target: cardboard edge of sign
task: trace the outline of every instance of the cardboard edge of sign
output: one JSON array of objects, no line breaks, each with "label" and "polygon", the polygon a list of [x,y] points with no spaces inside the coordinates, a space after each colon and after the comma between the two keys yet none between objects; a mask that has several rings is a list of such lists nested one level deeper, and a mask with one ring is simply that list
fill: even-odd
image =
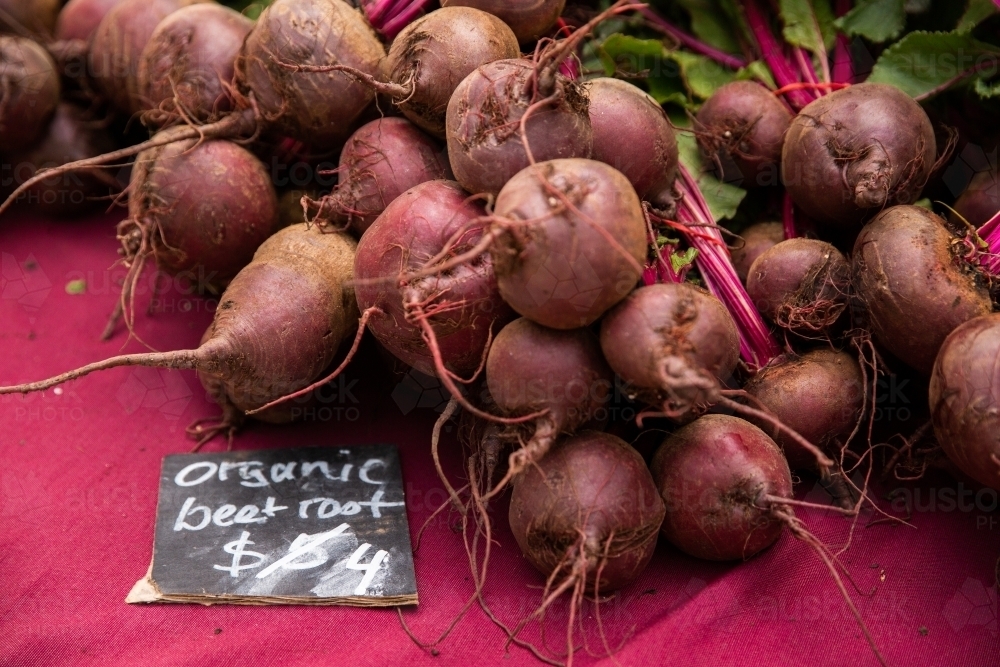
[{"label": "cardboard edge of sign", "polygon": [[199,604],[206,606],[222,604],[257,606],[278,605],[339,606],[349,606],[377,608],[418,605],[418,594],[400,596],[384,597],[361,596],[331,598],[296,596],[289,597],[273,596],[258,596],[210,595],[201,596],[181,595],[170,595],[162,593],[153,579],[152,580],[151,566],[145,577],[137,581],[124,601],[129,604],[172,603]]}]

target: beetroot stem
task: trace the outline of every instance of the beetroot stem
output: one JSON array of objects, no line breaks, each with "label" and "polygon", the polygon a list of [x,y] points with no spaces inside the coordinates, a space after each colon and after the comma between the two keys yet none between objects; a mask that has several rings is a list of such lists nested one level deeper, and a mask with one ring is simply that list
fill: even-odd
[{"label": "beetroot stem", "polygon": [[694,179],[683,165],[679,165],[677,186],[682,196],[678,209],[678,219],[682,224],[699,226],[698,233],[687,232],[688,242],[698,250],[697,265],[710,292],[722,301],[733,317],[739,331],[741,359],[754,369],[763,367],[780,353],[780,347],[754,305],[737,275],[721,232],[714,219]]},{"label": "beetroot stem", "polygon": [[706,56],[720,64],[733,69],[741,69],[747,66],[746,61],[738,56],[726,53],[707,44],[678,28],[649,8],[643,8],[638,11],[652,27],[671,37],[685,47],[696,53]]},{"label": "beetroot stem", "polygon": [[992,276],[1000,276],[1000,212],[998,212],[977,231],[981,239],[987,245],[987,250],[980,259],[980,263]]},{"label": "beetroot stem", "polygon": [[394,39],[401,31],[421,14],[427,6],[431,4],[429,0],[417,0],[408,4],[402,3],[396,6],[396,13],[388,17],[384,24],[379,28],[380,32],[389,39]]},{"label": "beetroot stem", "polygon": [[[802,81],[796,74],[796,67],[786,59],[783,48],[772,33],[766,17],[760,5],[760,0],[748,0],[743,4],[748,24],[755,38],[762,57],[770,69],[779,87]],[[810,103],[814,99],[809,92],[801,90],[789,91],[788,100],[797,111]]]}]

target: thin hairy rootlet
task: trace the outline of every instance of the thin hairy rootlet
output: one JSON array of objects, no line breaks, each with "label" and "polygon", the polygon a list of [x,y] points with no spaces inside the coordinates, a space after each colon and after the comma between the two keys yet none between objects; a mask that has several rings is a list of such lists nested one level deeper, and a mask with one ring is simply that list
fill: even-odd
[{"label": "thin hairy rootlet", "polygon": [[512,639],[530,622],[542,619],[549,606],[564,593],[571,593],[570,612],[566,630],[566,665],[572,664],[578,615],[585,595],[598,601],[603,595],[625,588],[644,570],[652,557],[665,509],[652,477],[641,456],[625,442],[612,435],[596,432],[585,432],[557,443],[547,455],[515,478],[509,513],[510,526],[519,547],[528,560],[545,578],[541,606],[518,624],[511,634]]},{"label": "thin hairy rootlet", "polygon": [[884,84],[862,83],[826,95],[807,105],[793,120],[785,139],[781,162],[782,181],[797,206],[830,233],[847,235],[855,231],[865,219],[889,206],[912,203],[918,199],[938,159],[934,130],[925,112],[911,97],[896,87]]},{"label": "thin hairy rootlet", "polygon": [[[660,532],[674,545],[695,557],[716,561],[746,560],[774,544],[786,528],[798,539],[808,544],[823,561],[877,658],[882,664],[886,663],[848,592],[837,568],[844,568],[830,549],[811,533],[793,511],[796,506],[837,509],[793,500],[790,468],[777,445],[759,428],[737,417],[713,414],[704,416],[669,436],[655,454],[651,466],[652,475],[667,510]],[[838,510],[846,515],[857,512]]]},{"label": "thin hairy rootlet", "polygon": [[972,250],[947,228],[944,220],[924,208],[912,206],[896,206],[886,210],[864,228],[856,241],[852,258],[852,282],[857,295],[868,312],[869,324],[875,341],[903,362],[925,374],[929,374],[942,343],[953,330],[965,321],[992,312],[992,302],[984,278],[966,258]]},{"label": "thin hairy rootlet", "polygon": [[719,86],[697,113],[694,126],[699,145],[715,167],[721,180],[747,188],[778,184],[783,144],[793,117],[787,106],[765,86],[749,81],[738,81]]},{"label": "thin hairy rootlet", "polygon": [[783,329],[808,338],[829,338],[832,329],[847,309],[850,295],[850,264],[844,255],[831,244],[815,239],[795,238],[780,242],[761,254],[749,269],[746,284],[748,294],[760,313],[770,321]]},{"label": "thin hairy rootlet", "polygon": [[548,34],[562,14],[567,0],[442,0],[441,7],[470,7],[487,12],[498,17],[511,28],[520,44],[529,44]]},{"label": "thin hairy rootlet", "polygon": [[331,193],[320,198],[304,197],[303,204],[309,220],[327,228],[351,229],[358,238],[365,233],[391,202],[408,190],[428,181],[452,178],[444,147],[404,118],[389,117],[375,120],[359,128],[349,139],[341,152],[338,169],[339,183]]},{"label": "thin hairy rootlet", "polygon": [[587,81],[584,85],[589,102],[589,113],[593,135],[593,147],[592,158],[614,167],[627,177],[641,199],[664,211],[671,212],[675,205],[673,186],[677,174],[678,148],[674,129],[663,108],[649,95],[631,83],[613,78],[601,77]]},{"label": "thin hairy rootlet", "polygon": [[142,118],[146,125],[154,128],[180,122],[211,123],[232,110],[233,104],[230,87],[236,58],[253,25],[252,21],[234,10],[214,3],[204,3],[181,8],[163,19],[156,27],[138,60],[138,94],[143,111]]},{"label": "thin hairy rootlet", "polygon": [[43,137],[59,103],[60,93],[60,82],[55,63],[43,47],[29,39],[8,35],[0,35],[0,145],[5,153],[26,149]]},{"label": "thin hairy rootlet", "polygon": [[974,318],[956,328],[945,341],[935,363],[930,385],[930,400],[932,421],[937,439],[947,456],[958,468],[978,482],[993,489],[1000,490],[1000,377],[997,372],[997,360],[1000,356],[1000,314],[995,313]]},{"label": "thin hairy rootlet", "polygon": [[545,456],[559,437],[571,434],[598,417],[599,412],[610,401],[614,383],[614,375],[601,353],[599,340],[586,328],[565,331],[546,328],[526,318],[519,318],[502,329],[490,347],[486,365],[486,380],[490,395],[503,415],[516,416],[535,414],[541,415],[518,427],[509,427],[508,439],[522,443],[509,457],[507,474],[485,498],[487,500],[504,488],[510,480]]},{"label": "thin hairy rootlet", "polygon": [[196,291],[219,294],[252,259],[262,243],[279,229],[277,196],[266,168],[254,155],[240,145],[224,140],[195,141],[191,139],[148,150],[140,154],[133,169],[129,191],[129,216],[117,226],[124,265],[129,267],[118,308],[105,332],[105,339],[112,334],[119,313],[124,313],[129,332],[133,330],[135,289],[149,257],[155,261],[156,269],[166,276],[185,278]]},{"label": "thin hairy rootlet", "polygon": [[[0,388],[0,394],[41,391],[100,370],[124,366],[143,366],[198,370],[202,378],[211,378],[211,393],[224,409],[224,417],[210,427],[198,423],[188,432],[201,442],[219,433],[232,433],[243,414],[307,385],[330,365],[341,343],[353,333],[359,313],[350,284],[356,243],[346,234],[327,233],[303,224],[281,230],[259,248],[252,262],[235,277],[222,296],[213,322],[200,347],[194,350],[126,355],[104,360],[40,382]],[[255,415],[261,421],[288,421],[288,410]]]}]

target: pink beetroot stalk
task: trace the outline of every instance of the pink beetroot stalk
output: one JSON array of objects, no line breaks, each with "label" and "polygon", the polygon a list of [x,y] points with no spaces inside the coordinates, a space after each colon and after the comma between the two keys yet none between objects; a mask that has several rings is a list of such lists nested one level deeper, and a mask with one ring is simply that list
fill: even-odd
[{"label": "pink beetroot stalk", "polygon": [[[581,75],[579,60],[572,55],[562,62],[559,67],[559,73],[574,81],[578,80]],[[569,37],[573,31],[561,16],[557,21],[558,30],[557,35],[562,38]]]},{"label": "pink beetroot stalk", "polygon": [[987,245],[987,250],[982,255],[980,259],[980,263],[992,276],[1000,276],[1000,212],[998,212],[978,230],[979,237]]},{"label": "pink beetroot stalk", "polygon": [[[785,50],[772,33],[767,17],[760,5],[760,0],[745,0],[744,7],[748,25],[755,38],[762,57],[771,71],[778,86],[783,89],[803,82],[798,73],[801,68],[789,61],[785,55]],[[814,90],[791,88],[786,94],[786,98],[795,110],[799,110],[818,97]],[[815,83],[807,80],[804,83]]]},{"label": "pink beetroot stalk", "polygon": [[[855,73],[850,50],[850,42],[847,35],[838,34],[835,46],[832,79],[834,83],[852,83],[855,77]],[[852,4],[851,0],[836,0],[835,13],[837,17],[842,17],[850,11]]]},{"label": "pink beetroot stalk", "polygon": [[415,19],[431,4],[431,0],[372,0],[363,4],[363,10],[370,24],[380,33],[391,40],[404,28]]},{"label": "pink beetroot stalk", "polygon": [[730,258],[727,245],[695,180],[683,165],[679,165],[677,188],[682,197],[678,205],[678,221],[687,227],[686,235],[690,244],[698,251],[696,263],[707,288],[725,305],[736,322],[740,337],[740,351],[742,360],[753,370],[763,367],[781,352],[780,347],[754,305],[737,275]]},{"label": "pink beetroot stalk", "polygon": [[703,42],[673,25],[648,7],[639,9],[639,13],[644,17],[650,26],[670,36],[683,46],[696,53],[706,56],[722,65],[735,69],[740,69],[747,66],[747,61],[737,56],[726,53]]}]

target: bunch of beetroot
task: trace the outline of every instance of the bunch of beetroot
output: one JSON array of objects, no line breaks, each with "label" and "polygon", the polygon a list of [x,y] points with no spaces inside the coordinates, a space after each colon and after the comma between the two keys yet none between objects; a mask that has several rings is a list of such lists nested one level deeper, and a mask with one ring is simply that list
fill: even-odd
[{"label": "bunch of beetroot", "polygon": [[[560,595],[570,593],[569,660],[580,602],[628,587],[650,562],[659,534],[686,554],[709,560],[745,560],[774,544],[785,530],[817,550],[857,617],[833,556],[796,515],[792,471],[820,478],[843,513],[856,516],[871,498],[850,476],[875,464],[870,431],[876,377],[898,362],[930,377],[930,413],[939,445],[958,468],[984,485],[1000,489],[998,425],[1000,330],[991,292],[1000,268],[1000,217],[970,221],[958,210],[950,222],[915,204],[947,151],[921,105],[893,85],[832,82],[776,43],[759,1],[745,3],[754,44],[781,90],[747,79],[722,86],[693,114],[687,132],[698,139],[702,161],[681,164],[676,124],[652,96],[620,78],[579,76],[582,48],[605,20],[646,8],[621,0],[566,29],[564,2],[445,1],[433,11],[422,1],[274,0],[255,22],[220,4],[188,0],[73,0],[40,38],[0,35],[0,146],[6,162],[28,164],[7,203],[39,201],[67,213],[123,189],[129,205],[117,230],[120,260],[130,270],[106,337],[121,318],[134,331],[136,286],[149,268],[170,277],[199,273],[201,288],[219,298],[217,316],[196,350],[120,355],[36,384],[0,388],[0,394],[42,390],[101,369],[130,365],[194,369],[223,414],[188,430],[201,444],[219,434],[233,435],[248,417],[277,424],[293,419],[289,404],[333,379],[351,362],[366,331],[401,364],[437,378],[452,396],[430,448],[454,503],[490,541],[492,499],[510,491],[509,526],[520,549],[545,578],[544,604],[509,633],[512,641]],[[720,227],[700,186],[705,176],[762,190],[782,211],[733,235]],[[477,422],[464,487],[444,477],[437,437],[459,408]],[[337,183],[331,188],[279,192],[266,165],[289,153]],[[100,119],[133,118],[150,131],[150,139],[114,149]],[[650,422],[668,435],[649,462],[617,434],[635,433]],[[614,401],[626,401],[639,415],[632,426],[608,418]],[[104,167],[135,157],[129,183],[119,184]],[[480,602],[487,555],[474,573]],[[64,89],[88,109],[60,100]]]}]

